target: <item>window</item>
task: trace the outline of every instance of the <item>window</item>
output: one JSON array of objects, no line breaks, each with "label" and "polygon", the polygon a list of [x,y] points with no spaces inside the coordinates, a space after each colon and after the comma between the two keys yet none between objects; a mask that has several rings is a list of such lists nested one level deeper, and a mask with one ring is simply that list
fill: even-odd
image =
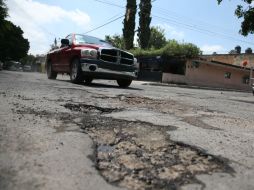
[{"label": "window", "polygon": [[78,44],[93,44],[100,45],[108,47],[112,47],[112,45],[105,41],[97,38],[95,37],[85,35],[81,35],[77,34],[75,36],[75,43]]},{"label": "window", "polygon": [[163,72],[168,73],[176,74],[181,75],[185,75],[186,71],[186,60],[182,59],[173,58],[169,59],[164,60],[163,65]]},{"label": "window", "polygon": [[72,35],[69,35],[65,38],[69,40],[71,46],[72,42],[73,44]]},{"label": "window", "polygon": [[231,73],[230,72],[226,72],[224,75],[224,76],[226,79],[230,79],[231,77]]}]

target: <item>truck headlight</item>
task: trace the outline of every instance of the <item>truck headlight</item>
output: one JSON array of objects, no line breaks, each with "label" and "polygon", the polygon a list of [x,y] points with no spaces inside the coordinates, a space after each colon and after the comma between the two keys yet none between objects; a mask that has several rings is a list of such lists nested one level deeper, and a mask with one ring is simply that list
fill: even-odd
[{"label": "truck headlight", "polygon": [[139,68],[139,63],[135,57],[134,59],[134,65],[138,70]]},{"label": "truck headlight", "polygon": [[93,59],[97,59],[97,54],[98,56],[97,52],[98,54],[97,50],[91,49],[82,49],[81,52],[81,57],[92,58]]}]

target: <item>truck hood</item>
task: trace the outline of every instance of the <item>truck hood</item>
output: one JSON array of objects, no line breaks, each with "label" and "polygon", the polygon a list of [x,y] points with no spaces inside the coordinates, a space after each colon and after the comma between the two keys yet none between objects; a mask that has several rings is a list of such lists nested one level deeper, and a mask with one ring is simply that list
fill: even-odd
[{"label": "truck hood", "polygon": [[109,49],[118,49],[112,46],[106,45],[89,44],[81,44],[83,45],[79,44],[79,45],[75,45],[76,48],[81,48],[79,49],[85,48],[89,48],[96,49],[97,50],[102,48]]}]

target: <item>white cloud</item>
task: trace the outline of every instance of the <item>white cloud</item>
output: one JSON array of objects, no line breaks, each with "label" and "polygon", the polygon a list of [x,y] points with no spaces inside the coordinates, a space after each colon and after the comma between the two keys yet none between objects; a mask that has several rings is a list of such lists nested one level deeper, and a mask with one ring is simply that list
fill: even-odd
[{"label": "white cloud", "polygon": [[45,53],[49,48],[49,44],[53,42],[49,42],[49,36],[52,40],[57,34],[53,34],[47,26],[48,25],[52,24],[56,26],[62,21],[68,21],[84,29],[88,28],[90,23],[90,19],[89,15],[83,12],[78,9],[70,11],[65,10],[58,6],[54,6],[41,3],[34,0],[10,0],[6,2],[9,9],[9,20],[15,24],[20,26],[24,32],[24,37],[29,39],[30,45],[30,53],[36,54]]},{"label": "white cloud", "polygon": [[202,50],[204,54],[210,54],[214,52],[218,52],[217,53],[225,50],[224,49],[221,45],[205,45],[201,47],[201,51]]},{"label": "white cloud", "polygon": [[182,40],[184,39],[185,35],[183,31],[178,31],[176,28],[169,25],[165,23],[163,24],[159,24],[158,26],[165,30],[166,35],[171,39]]}]

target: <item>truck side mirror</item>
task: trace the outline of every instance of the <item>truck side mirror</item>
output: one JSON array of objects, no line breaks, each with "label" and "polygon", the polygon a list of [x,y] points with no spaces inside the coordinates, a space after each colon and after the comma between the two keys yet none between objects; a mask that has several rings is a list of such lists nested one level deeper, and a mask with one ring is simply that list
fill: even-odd
[{"label": "truck side mirror", "polygon": [[61,39],[61,46],[69,46],[70,44],[70,43],[68,39]]}]

